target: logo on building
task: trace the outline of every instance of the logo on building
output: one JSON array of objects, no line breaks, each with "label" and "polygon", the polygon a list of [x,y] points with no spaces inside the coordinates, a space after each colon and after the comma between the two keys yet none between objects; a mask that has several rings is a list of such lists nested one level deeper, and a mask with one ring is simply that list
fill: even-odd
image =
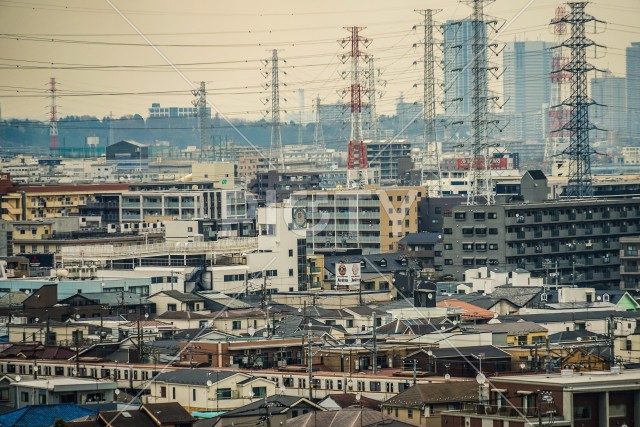
[{"label": "logo on building", "polygon": [[299,228],[306,228],[307,218],[306,210],[303,208],[295,208],[293,211],[293,220],[295,225]]}]

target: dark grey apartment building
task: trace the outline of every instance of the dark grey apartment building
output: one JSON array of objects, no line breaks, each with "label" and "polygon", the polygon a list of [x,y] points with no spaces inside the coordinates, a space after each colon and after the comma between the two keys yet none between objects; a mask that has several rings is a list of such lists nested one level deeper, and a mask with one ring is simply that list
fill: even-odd
[{"label": "dark grey apartment building", "polygon": [[606,288],[620,288],[620,241],[622,237],[640,235],[640,199],[574,199],[533,202],[529,203],[521,201],[487,206],[456,206],[446,213],[444,218],[442,252],[442,274],[462,280],[466,269],[485,265],[511,269],[520,268],[528,270],[536,277],[548,277],[549,283]]}]

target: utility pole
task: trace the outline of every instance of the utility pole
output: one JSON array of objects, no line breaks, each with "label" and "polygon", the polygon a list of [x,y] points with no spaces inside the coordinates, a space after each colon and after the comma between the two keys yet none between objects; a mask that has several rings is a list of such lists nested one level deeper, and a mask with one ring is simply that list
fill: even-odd
[{"label": "utility pole", "polygon": [[200,136],[200,160],[209,159],[211,155],[207,135],[207,128],[208,124],[207,111],[206,84],[203,80],[201,81],[199,89],[192,90],[192,95],[197,98],[192,101],[192,105],[196,108],[196,114],[198,118],[198,124]]},{"label": "utility pole", "polygon": [[373,349],[373,374],[375,375],[377,372],[377,346],[376,325],[376,315],[374,312],[372,315],[373,329],[372,328]]},{"label": "utility pole", "polygon": [[614,367],[615,365],[615,320],[613,315],[611,315],[609,321],[609,337],[610,359],[610,369]]},{"label": "utility pole", "polygon": [[272,49],[272,58],[263,61],[264,66],[271,64],[271,69],[261,72],[265,78],[271,76],[271,83],[266,83],[265,88],[271,88],[271,99],[267,98],[265,102],[271,102],[271,135],[269,159],[269,169],[284,171],[284,154],[282,142],[280,111],[280,99],[279,62],[277,49]]},{"label": "utility pole", "polygon": [[76,328],[75,340],[76,342],[76,377],[80,377],[80,371],[79,352],[79,346],[80,336],[79,329]]},{"label": "utility pole", "polygon": [[413,385],[415,386],[417,382],[417,361],[415,358],[413,361]]},{"label": "utility pole", "polygon": [[550,341],[548,337],[547,337],[545,341],[546,341],[546,347],[545,366],[546,374],[552,373],[551,372],[551,367],[550,348]]},{"label": "utility pole", "polygon": [[312,343],[311,340],[312,336],[311,327],[312,325],[310,321],[307,326],[308,326],[308,383],[309,399],[311,402],[313,398],[312,393],[313,367]]},{"label": "utility pole", "polygon": [[267,285],[266,278],[266,271],[263,271],[263,275],[262,273],[263,279],[262,285],[261,300],[261,309],[265,311],[266,303],[266,297]]}]

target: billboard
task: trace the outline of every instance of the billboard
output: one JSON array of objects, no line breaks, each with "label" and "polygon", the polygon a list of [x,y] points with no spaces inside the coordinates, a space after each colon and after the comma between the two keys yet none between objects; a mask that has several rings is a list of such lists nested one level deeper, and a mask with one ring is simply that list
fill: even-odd
[{"label": "billboard", "polygon": [[336,265],[336,269],[335,278],[336,288],[348,288],[359,287],[361,279],[361,268],[360,263],[339,263]]},{"label": "billboard", "polygon": [[36,267],[53,268],[54,264],[54,253],[24,253],[22,254],[17,254],[17,256],[28,258],[30,267]]},{"label": "billboard", "polygon": [[[490,169],[507,169],[509,164],[509,158],[505,157],[498,158],[490,158],[489,163]],[[458,169],[470,169],[472,161],[472,158],[458,158],[454,160],[456,160],[455,167]],[[477,158],[475,162],[475,168],[480,169],[484,168],[484,158]]]}]

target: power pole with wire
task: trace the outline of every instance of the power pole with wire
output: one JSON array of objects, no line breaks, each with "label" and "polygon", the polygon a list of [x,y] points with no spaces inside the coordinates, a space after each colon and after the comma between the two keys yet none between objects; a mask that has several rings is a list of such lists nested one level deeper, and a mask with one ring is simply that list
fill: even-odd
[{"label": "power pole with wire", "polygon": [[271,69],[263,71],[264,78],[271,77],[271,83],[265,84],[265,88],[271,88],[271,99],[267,98],[266,102],[271,102],[271,109],[266,111],[271,113],[271,136],[269,158],[269,168],[277,170],[284,171],[284,154],[282,142],[280,110],[280,75],[278,53],[278,49],[273,49],[271,59],[264,60],[263,63],[266,66],[271,64]]}]

